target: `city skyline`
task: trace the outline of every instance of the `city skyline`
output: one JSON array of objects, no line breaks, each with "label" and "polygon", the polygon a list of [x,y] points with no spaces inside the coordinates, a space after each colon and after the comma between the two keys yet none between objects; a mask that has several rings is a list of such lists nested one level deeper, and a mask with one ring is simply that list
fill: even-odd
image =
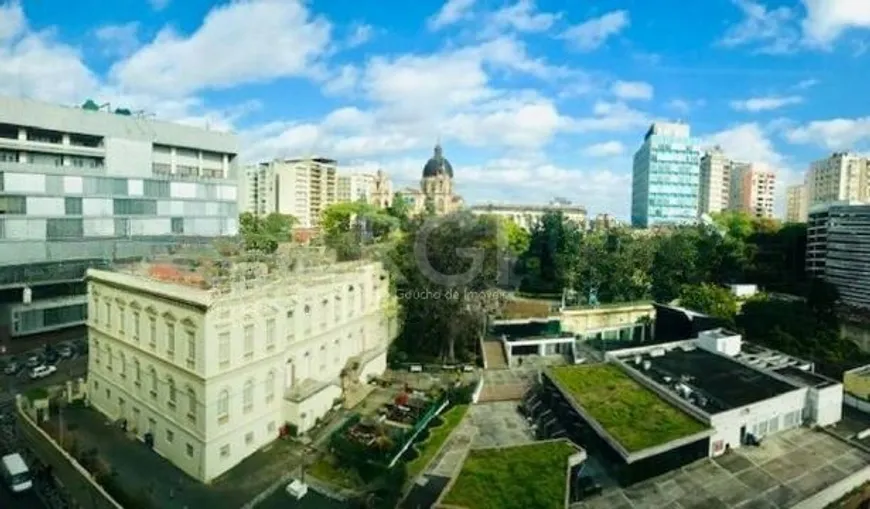
[{"label": "city skyline", "polygon": [[[683,119],[705,146],[719,144],[737,159],[767,163],[778,170],[776,216],[784,216],[786,186],[800,182],[810,163],[843,148],[866,152],[869,130],[864,113],[850,99],[861,91],[855,77],[870,56],[861,52],[861,28],[870,24],[862,10],[850,14],[848,2],[795,2],[779,8],[747,0],[719,3],[703,16],[726,22],[689,25],[651,4],[560,10],[552,1],[484,2],[457,0],[414,4],[400,12],[379,12],[369,4],[338,5],[285,2],[238,2],[213,6],[198,2],[149,2],[66,12],[45,1],[37,5],[1,1],[0,58],[21,63],[2,74],[0,93],[66,104],[81,104],[87,97],[175,121],[232,129],[241,135],[245,162],[316,154],[335,158],[348,166],[389,171],[398,188],[418,182],[419,165],[439,137],[457,165],[457,191],[471,204],[489,202],[543,203],[560,194],[591,210],[629,217],[631,156],[650,121]],[[223,58],[220,66],[200,54],[232,56],[238,52],[248,58]],[[300,49],[275,56],[274,47]],[[667,41],[657,36],[662,30],[675,32]],[[732,85],[738,76],[747,85],[738,90]]]}]

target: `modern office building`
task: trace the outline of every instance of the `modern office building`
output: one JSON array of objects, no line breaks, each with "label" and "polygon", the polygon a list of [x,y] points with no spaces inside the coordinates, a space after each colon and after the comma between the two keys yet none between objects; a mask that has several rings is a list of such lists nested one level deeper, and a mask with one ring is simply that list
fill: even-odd
[{"label": "modern office building", "polygon": [[717,146],[705,152],[701,159],[700,165],[699,214],[707,214],[718,213],[728,209],[730,204],[730,176],[731,162],[719,146]]},{"label": "modern office building", "polygon": [[135,258],[163,251],[179,243],[196,242],[237,233],[237,163],[238,143],[235,135],[147,119],[124,110],[104,111],[90,101],[80,108],[57,106],[24,99],[0,97],[0,336],[21,336],[84,323],[84,270],[119,259]]},{"label": "modern office building", "polygon": [[274,160],[246,168],[244,174],[244,182],[241,186],[244,198],[240,202],[240,210],[260,215],[267,215],[271,213],[278,213],[294,216],[298,228],[314,228],[318,226],[323,211],[338,200],[338,185],[337,164],[335,160],[323,158],[295,159]]},{"label": "modern office building", "polygon": [[699,209],[700,167],[700,152],[697,141],[691,137],[689,125],[678,123],[654,123],[645,135],[643,144],[634,156],[632,186],[632,199],[631,220],[633,226],[643,228],[668,225],[687,224],[697,221]]},{"label": "modern office building", "polygon": [[575,223],[580,229],[585,229],[587,216],[585,207],[578,205],[565,204],[537,205],[484,204],[470,207],[474,215],[493,215],[509,220],[527,231],[531,231],[547,212],[561,212],[566,220]]},{"label": "modern office building", "polygon": [[786,214],[785,221],[791,223],[805,223],[808,218],[808,191],[806,183],[788,186],[786,196]]},{"label": "modern office building", "polygon": [[853,306],[866,308],[870,307],[870,205],[862,203],[850,203],[843,202],[824,205],[818,205],[810,209],[808,224],[806,262],[807,275],[823,278],[838,288],[841,300],[845,303]]},{"label": "modern office building", "polygon": [[351,173],[347,174],[339,174],[337,182],[337,193],[336,191],[337,202],[361,202],[369,203],[374,189],[376,177],[372,174],[364,173]]},{"label": "modern office building", "polygon": [[808,207],[844,201],[870,201],[870,158],[846,152],[833,153],[830,157],[812,163],[807,173],[806,178],[808,201]]},{"label": "modern office building", "polygon": [[741,211],[759,218],[772,218],[774,203],[776,176],[772,169],[761,163],[732,163],[730,172],[731,190],[730,209]]},{"label": "modern office building", "polygon": [[129,432],[191,476],[208,483],[291,428],[303,434],[344,396],[358,392],[362,383],[385,370],[387,346],[396,333],[395,306],[386,272],[380,264],[366,262],[326,263],[297,270],[281,264],[239,264],[237,270],[224,259],[180,267],[177,256],[171,261],[88,271],[89,340],[88,401],[112,421],[125,420]]}]

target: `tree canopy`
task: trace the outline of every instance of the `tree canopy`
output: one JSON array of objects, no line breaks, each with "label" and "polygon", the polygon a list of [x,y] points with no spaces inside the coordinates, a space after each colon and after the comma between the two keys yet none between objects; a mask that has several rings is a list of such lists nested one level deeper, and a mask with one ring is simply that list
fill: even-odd
[{"label": "tree canopy", "polygon": [[689,309],[722,319],[733,324],[738,311],[738,302],[736,297],[730,289],[713,284],[703,283],[699,285],[687,285],[682,288],[679,297],[680,306]]},{"label": "tree canopy", "polygon": [[273,213],[263,217],[246,212],[239,216],[239,232],[245,249],[261,251],[267,253],[272,253],[276,251],[280,243],[291,241],[292,229],[296,222],[292,216]]}]

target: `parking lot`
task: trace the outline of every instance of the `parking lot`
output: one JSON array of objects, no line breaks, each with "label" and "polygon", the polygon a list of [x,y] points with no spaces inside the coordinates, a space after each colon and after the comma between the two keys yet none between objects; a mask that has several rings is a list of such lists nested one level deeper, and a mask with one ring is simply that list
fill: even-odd
[{"label": "parking lot", "polygon": [[706,459],[630,487],[606,489],[603,494],[572,505],[572,509],[728,509],[733,508],[786,509],[862,469],[870,466],[870,455],[826,433],[802,428],[783,432],[765,439],[761,447],[744,447],[714,459]]}]

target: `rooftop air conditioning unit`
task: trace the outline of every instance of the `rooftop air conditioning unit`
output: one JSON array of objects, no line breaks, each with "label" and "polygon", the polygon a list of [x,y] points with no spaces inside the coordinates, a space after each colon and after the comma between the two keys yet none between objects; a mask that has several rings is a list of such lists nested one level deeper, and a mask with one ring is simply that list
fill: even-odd
[{"label": "rooftop air conditioning unit", "polygon": [[292,497],[297,500],[301,499],[307,494],[308,488],[307,484],[304,483],[297,479],[294,479],[291,483],[286,486],[286,492]]}]

